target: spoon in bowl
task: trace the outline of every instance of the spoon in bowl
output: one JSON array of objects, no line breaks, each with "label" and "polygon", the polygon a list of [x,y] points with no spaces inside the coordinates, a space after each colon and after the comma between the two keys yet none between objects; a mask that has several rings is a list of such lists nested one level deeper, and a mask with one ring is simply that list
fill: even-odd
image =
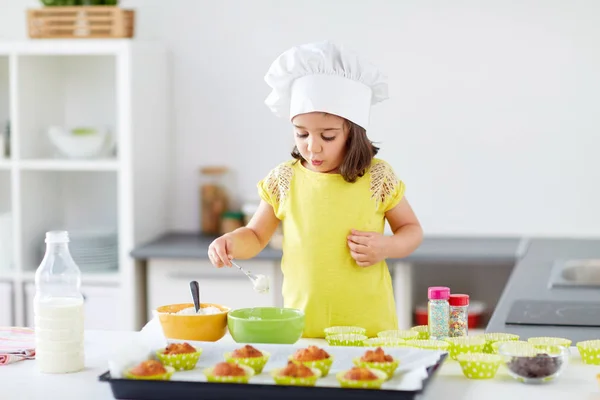
[{"label": "spoon in bowl", "polygon": [[190,288],[195,309],[195,311],[197,314],[200,308],[200,300],[199,289],[199,285],[197,281],[191,281],[190,284]]}]

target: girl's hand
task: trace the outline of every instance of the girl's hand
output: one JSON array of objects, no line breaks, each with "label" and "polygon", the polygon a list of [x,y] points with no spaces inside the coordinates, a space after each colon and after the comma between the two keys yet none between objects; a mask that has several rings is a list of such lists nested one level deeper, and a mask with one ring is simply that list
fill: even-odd
[{"label": "girl's hand", "polygon": [[224,266],[232,267],[230,260],[233,259],[232,252],[233,242],[231,238],[226,234],[214,240],[210,245],[208,249],[208,256],[211,262],[215,267],[220,268]]},{"label": "girl's hand", "polygon": [[386,257],[385,251],[389,238],[377,232],[365,232],[354,230],[353,229],[348,237],[348,245],[350,249],[352,258],[356,261],[357,265],[363,267],[367,267],[375,264],[385,259]]}]

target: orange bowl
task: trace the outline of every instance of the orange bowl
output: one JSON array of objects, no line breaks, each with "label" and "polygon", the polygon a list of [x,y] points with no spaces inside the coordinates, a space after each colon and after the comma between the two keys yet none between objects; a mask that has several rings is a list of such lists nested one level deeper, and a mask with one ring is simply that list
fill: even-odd
[{"label": "orange bowl", "polygon": [[208,303],[202,303],[200,308],[215,307],[221,309],[222,313],[206,315],[196,315],[174,314],[181,310],[195,306],[191,303],[183,303],[160,306],[155,310],[161,323],[164,334],[168,339],[214,342],[222,338],[227,333],[227,316],[230,308],[221,305]]}]

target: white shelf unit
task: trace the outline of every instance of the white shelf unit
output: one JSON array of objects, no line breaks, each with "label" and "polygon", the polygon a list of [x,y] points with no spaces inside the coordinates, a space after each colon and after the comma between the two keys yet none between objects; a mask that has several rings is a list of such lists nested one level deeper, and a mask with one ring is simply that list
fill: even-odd
[{"label": "white shelf unit", "polygon": [[[133,247],[167,230],[167,198],[170,170],[169,149],[169,117],[167,53],[162,44],[123,39],[111,40],[31,40],[19,42],[0,42],[0,133],[9,121],[11,130],[10,157],[0,157],[0,217],[10,214],[11,262],[0,266],[0,300],[12,300],[12,307],[0,307],[0,314],[14,309],[10,320],[14,326],[31,325],[31,301],[35,270],[41,261],[45,231],[60,229],[71,231],[110,231],[118,234],[118,270],[82,271],[82,290],[86,298],[88,327],[113,329],[139,329],[145,322],[145,271],[129,255]],[[66,127],[83,126],[105,126],[114,138],[115,150],[96,159],[78,160],[59,157],[47,136],[47,129],[53,125]],[[0,323],[9,321],[6,315],[0,315]]]}]

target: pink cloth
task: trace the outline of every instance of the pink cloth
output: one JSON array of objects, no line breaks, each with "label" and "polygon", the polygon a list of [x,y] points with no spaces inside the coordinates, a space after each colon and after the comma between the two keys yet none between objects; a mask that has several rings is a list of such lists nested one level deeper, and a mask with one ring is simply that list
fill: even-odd
[{"label": "pink cloth", "polygon": [[0,366],[5,365],[24,360],[33,359],[35,358],[35,338],[34,331],[28,328],[14,327],[0,327]]},{"label": "pink cloth", "polygon": [[0,354],[0,365],[5,365],[16,362],[24,360],[33,359],[35,358],[35,350],[25,350],[19,353],[12,353]]}]

